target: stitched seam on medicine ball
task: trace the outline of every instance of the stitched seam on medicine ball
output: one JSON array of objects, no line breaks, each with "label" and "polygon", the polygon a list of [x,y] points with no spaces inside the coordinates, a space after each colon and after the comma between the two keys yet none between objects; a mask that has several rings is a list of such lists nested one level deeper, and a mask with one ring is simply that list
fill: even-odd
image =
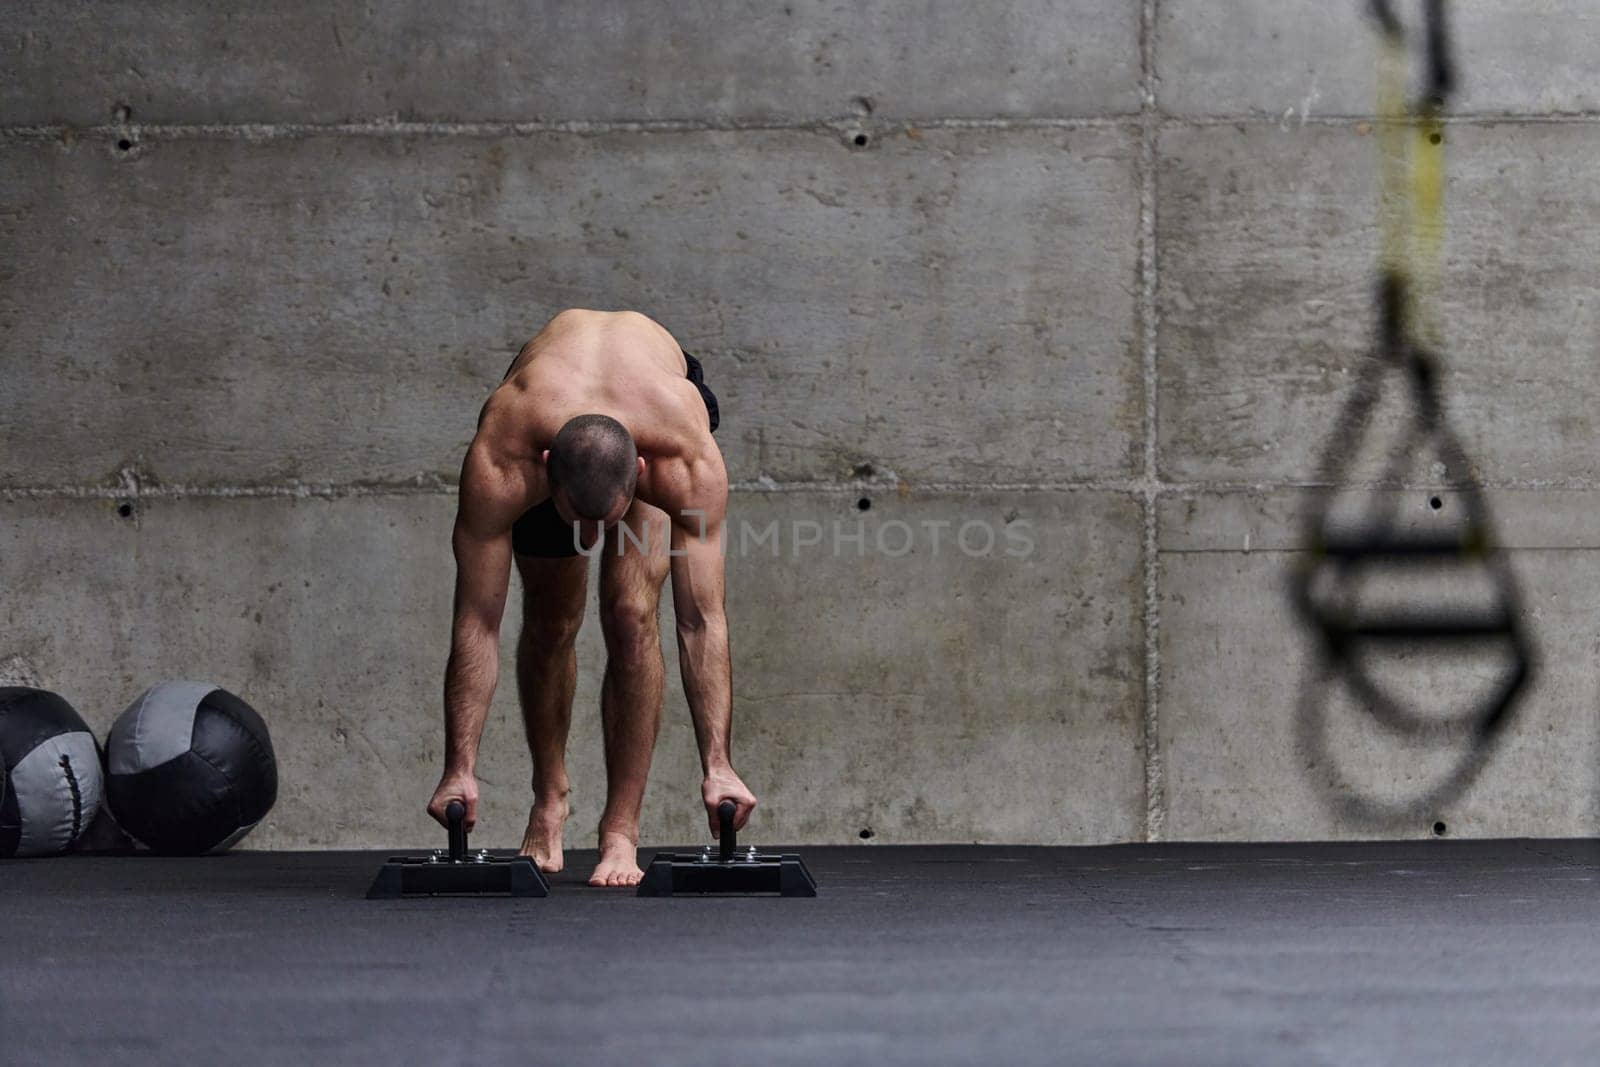
[{"label": "stitched seam on medicine ball", "polygon": [[237,784],[237,779],[228,774],[226,770],[209,759],[203,753],[191,748],[188,754],[213,768],[229,785],[233,785]]},{"label": "stitched seam on medicine ball", "polygon": [[[221,716],[237,728],[248,750],[254,756],[253,767],[264,770],[270,777],[272,801],[276,802],[277,778],[275,754],[271,751],[270,735],[255,730],[249,718],[236,713],[234,709],[222,702],[203,705],[213,713]],[[240,698],[225,690],[216,690],[241,705],[260,723],[262,731],[267,731],[265,720]],[[242,775],[250,772],[250,762],[240,764]],[[244,807],[242,798],[236,807],[242,819]],[[223,774],[229,784],[237,784],[239,780]],[[197,757],[204,758],[198,751],[193,751]],[[199,718],[197,713],[196,722],[198,727]]]},{"label": "stitched seam on medicine ball", "polygon": [[143,736],[142,720],[150,698],[156,687],[151,687],[141,694],[134,716],[133,727],[130,733],[129,741],[132,745],[136,754],[141,751],[140,741]]},{"label": "stitched seam on medicine ball", "polygon": [[[189,755],[199,760],[214,770],[230,787],[237,786],[238,782],[221,767],[209,759],[201,752],[191,749]],[[232,811],[235,831],[243,820],[241,804],[235,789],[230,789],[227,794],[228,801]]]},{"label": "stitched seam on medicine ball", "polygon": [[82,827],[82,797],[79,783],[72,767],[70,755],[63,753],[60,759],[60,764],[66,777],[72,800],[73,811],[71,840],[75,841],[80,836]]}]

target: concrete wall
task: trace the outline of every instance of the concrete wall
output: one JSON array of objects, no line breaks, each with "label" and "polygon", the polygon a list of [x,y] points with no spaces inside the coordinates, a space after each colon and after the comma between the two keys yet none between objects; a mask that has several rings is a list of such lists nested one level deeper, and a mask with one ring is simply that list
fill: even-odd
[{"label": "concrete wall", "polygon": [[[611,3],[11,4],[0,31],[0,673],[60,689],[98,726],[160,677],[205,676],[250,698],[272,723],[285,787],[255,846],[377,846],[433,840],[421,814],[440,759],[439,686],[447,639],[453,480],[478,407],[520,344],[562,306],[633,307],[656,316],[702,359],[721,397],[735,521],[786,540],[729,554],[738,765],[763,800],[762,840],[1068,842],[1391,835],[1592,834],[1597,821],[1596,694],[1585,599],[1600,580],[1592,515],[1596,227],[1593,18],[1582,2],[1459,3],[1464,117],[1454,124],[1444,311],[1454,417],[1501,509],[1545,667],[1507,741],[1461,800],[1379,828],[1343,815],[1298,755],[1291,726],[1308,667],[1282,588],[1317,451],[1364,356],[1374,244],[1369,34],[1350,4],[1101,0]],[[643,829],[647,843],[701,838],[692,737],[670,654],[669,705]],[[518,841],[530,776],[508,669],[485,737],[483,844]],[[574,837],[585,840],[603,798],[596,705],[602,652],[590,610],[573,740]],[[1379,791],[1427,767],[1347,715],[1338,750]],[[1426,461],[1397,488],[1405,507],[1441,493]],[[969,555],[952,538],[963,522],[997,532],[996,549]],[[1413,685],[1442,687],[1460,673],[1423,670]]]}]

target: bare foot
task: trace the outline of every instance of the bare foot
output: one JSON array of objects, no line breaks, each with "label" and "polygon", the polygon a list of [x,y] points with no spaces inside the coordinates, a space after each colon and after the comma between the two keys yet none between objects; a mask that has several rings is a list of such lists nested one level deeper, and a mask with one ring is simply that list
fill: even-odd
[{"label": "bare foot", "polygon": [[635,840],[626,834],[615,832],[605,832],[600,835],[599,862],[589,880],[590,886],[606,886],[619,887],[636,886],[642,879],[642,872],[637,863],[637,848]]},{"label": "bare foot", "polygon": [[560,798],[548,803],[536,801],[532,809],[519,854],[531,857],[539,869],[546,873],[557,873],[563,869],[563,825],[570,812],[565,798]]}]

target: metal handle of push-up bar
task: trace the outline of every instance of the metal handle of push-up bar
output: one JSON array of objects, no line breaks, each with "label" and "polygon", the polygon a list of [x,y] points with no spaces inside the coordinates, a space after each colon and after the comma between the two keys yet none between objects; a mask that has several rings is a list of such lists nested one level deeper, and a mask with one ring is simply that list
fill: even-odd
[{"label": "metal handle of push-up bar", "polygon": [[467,834],[465,823],[466,807],[460,800],[451,800],[446,809],[446,818],[449,837],[449,857],[452,862],[464,862],[466,854]]},{"label": "metal handle of push-up bar", "polygon": [[731,862],[736,844],[736,833],[734,823],[738,805],[732,800],[725,799],[719,803],[717,810],[719,822],[720,861],[724,863]]}]

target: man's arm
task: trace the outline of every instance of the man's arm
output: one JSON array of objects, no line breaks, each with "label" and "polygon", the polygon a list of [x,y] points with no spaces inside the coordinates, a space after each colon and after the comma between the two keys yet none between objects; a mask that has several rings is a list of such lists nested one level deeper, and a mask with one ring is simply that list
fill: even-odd
[{"label": "man's arm", "polygon": [[731,717],[731,671],[728,626],[724,609],[724,563],[721,540],[727,498],[726,476],[720,464],[697,474],[694,497],[705,505],[673,516],[671,573],[681,673],[693,721],[704,774],[703,796],[713,834],[718,834],[717,803],[732,798],[738,807],[734,825],[742,829],[757,801],[732,768],[730,749]]},{"label": "man's arm", "polygon": [[475,766],[481,736],[498,679],[499,630],[507,596],[512,550],[510,528],[515,507],[509,505],[493,472],[476,449],[470,451],[463,470],[460,502],[452,540],[457,569],[450,656],[447,664],[444,691],[446,741],[444,774],[428,806],[429,813],[443,824],[449,801],[460,799],[467,808],[466,824],[469,829],[475,824],[477,793]]}]

